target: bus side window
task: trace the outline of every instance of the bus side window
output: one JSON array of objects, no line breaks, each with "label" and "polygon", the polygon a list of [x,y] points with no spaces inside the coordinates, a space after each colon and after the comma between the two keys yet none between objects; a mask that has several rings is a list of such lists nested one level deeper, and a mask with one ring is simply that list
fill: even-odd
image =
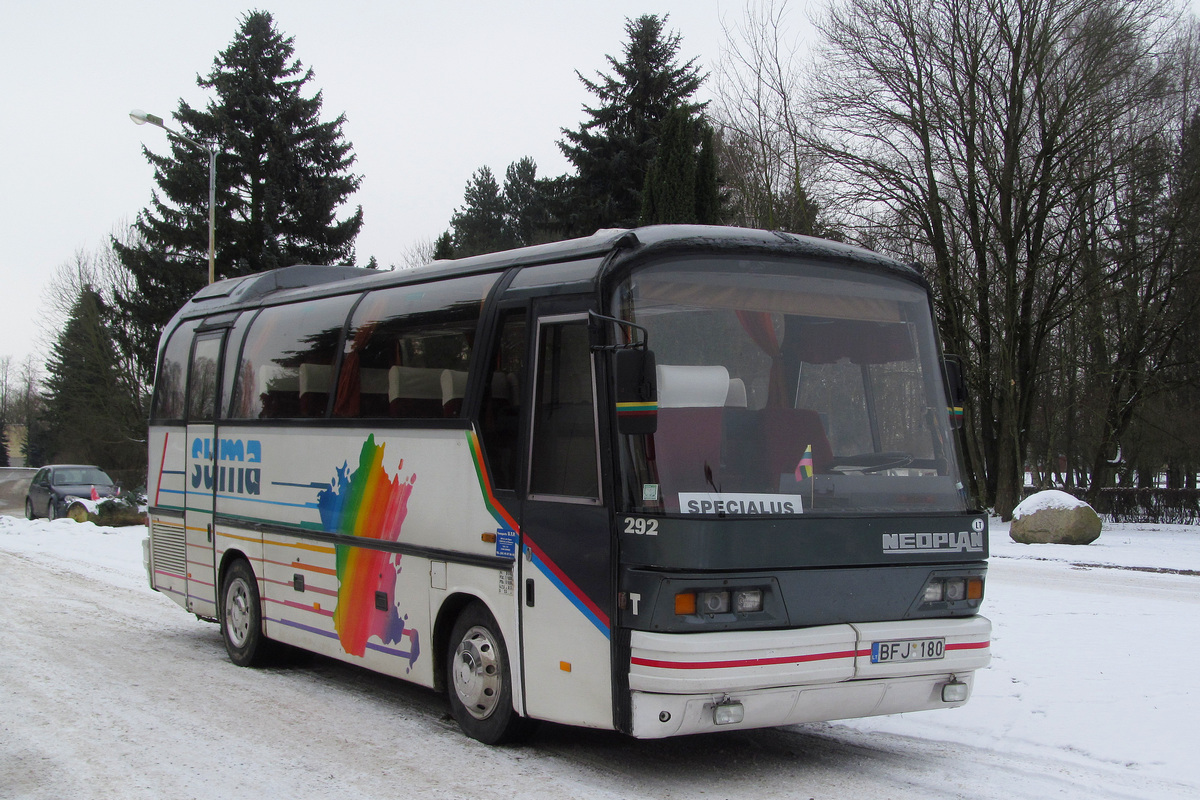
[{"label": "bus side window", "polygon": [[180,420],[184,418],[185,382],[187,366],[192,344],[193,333],[200,320],[190,320],[182,324],[173,331],[167,343],[155,382],[155,389],[152,418],[157,421]]},{"label": "bus side window", "polygon": [[346,349],[337,381],[333,415],[342,418],[368,418],[429,419],[459,416],[482,302],[496,279],[495,273],[419,284],[404,285],[370,292],[353,314],[348,331]]},{"label": "bus side window", "polygon": [[254,313],[243,313],[238,318],[231,330],[226,342],[222,376],[222,385],[220,395],[220,412],[223,418],[235,418],[239,416],[235,409],[233,400],[235,396],[241,346],[247,328],[254,317]]},{"label": "bus side window", "polygon": [[332,384],[332,372],[345,321],[355,296],[340,296],[310,302],[264,308],[251,324],[240,365],[231,417],[253,419],[325,417]]},{"label": "bus side window", "polygon": [[526,317],[524,309],[505,311],[501,316],[499,332],[494,350],[490,355],[491,375],[484,385],[484,395],[479,424],[482,443],[494,489],[516,489],[519,459],[519,426],[521,399],[520,389],[524,384],[526,344]]},{"label": "bus side window", "polygon": [[192,358],[188,387],[187,417],[189,422],[213,422],[216,405],[218,366],[217,360],[221,345],[221,338],[206,333],[197,338]]}]

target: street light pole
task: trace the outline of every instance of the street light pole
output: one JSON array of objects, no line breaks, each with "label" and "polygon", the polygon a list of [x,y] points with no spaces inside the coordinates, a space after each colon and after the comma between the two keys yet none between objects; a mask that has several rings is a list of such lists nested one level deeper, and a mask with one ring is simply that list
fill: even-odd
[{"label": "street light pole", "polygon": [[209,194],[208,199],[209,215],[208,284],[215,283],[215,192],[216,170],[216,149],[207,147],[186,135],[167,126],[161,117],[139,110],[133,110],[128,114],[135,124],[141,125],[149,123],[162,129],[171,135],[191,146],[206,153],[209,158]]}]

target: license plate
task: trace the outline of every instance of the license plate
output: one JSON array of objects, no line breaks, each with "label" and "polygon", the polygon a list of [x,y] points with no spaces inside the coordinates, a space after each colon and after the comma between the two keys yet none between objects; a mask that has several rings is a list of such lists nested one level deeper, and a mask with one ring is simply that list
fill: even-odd
[{"label": "license plate", "polygon": [[919,639],[882,641],[872,643],[871,658],[871,663],[887,663],[936,660],[944,658],[945,648],[944,638]]}]

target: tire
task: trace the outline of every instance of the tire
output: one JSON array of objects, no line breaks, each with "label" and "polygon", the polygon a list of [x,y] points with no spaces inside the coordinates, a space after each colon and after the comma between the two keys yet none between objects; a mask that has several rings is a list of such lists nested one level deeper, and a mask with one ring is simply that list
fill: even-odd
[{"label": "tire", "polygon": [[269,660],[271,644],[263,633],[260,597],[256,578],[250,565],[246,560],[240,558],[228,566],[221,583],[219,611],[219,620],[225,647],[232,662],[243,667],[261,666]]},{"label": "tire", "polygon": [[482,604],[475,602],[465,608],[453,626],[445,660],[447,693],[452,714],[463,731],[472,738],[489,745],[511,743],[527,738],[534,728],[534,722],[519,715],[512,706],[511,675],[506,648],[493,617]]},{"label": "tire", "polygon": [[27,497],[25,501],[25,509],[26,519],[33,520],[37,518],[36,514],[33,507],[32,501]]},{"label": "tire", "polygon": [[47,520],[52,521],[57,518],[53,497],[47,502],[47,509],[46,516]]}]

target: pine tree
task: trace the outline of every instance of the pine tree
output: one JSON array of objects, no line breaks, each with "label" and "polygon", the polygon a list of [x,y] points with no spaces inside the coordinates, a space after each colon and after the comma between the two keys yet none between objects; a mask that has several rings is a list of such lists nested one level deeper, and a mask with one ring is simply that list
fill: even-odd
[{"label": "pine tree", "polygon": [[[215,93],[205,110],[194,109],[182,100],[175,115],[183,134],[217,150],[216,271],[218,279],[300,263],[354,263],[354,242],[363,222],[361,207],[340,221],[336,211],[358,187],[361,179],[349,171],[356,159],[342,133],[344,115],[321,122],[322,93],[303,94],[314,73],[294,58],[293,38],[281,35],[268,12],[247,13],[231,45],[217,56],[208,77],[197,77],[198,85]],[[151,373],[160,329],[175,311],[206,282],[208,239],[208,163],[196,150],[170,136],[171,153],[164,157],[143,149],[154,170],[158,189],[134,225],[142,242],[130,247],[113,240],[121,261],[134,278],[135,290],[119,296],[117,306],[133,331],[122,345],[136,353],[141,368]]]},{"label": "pine tree", "polygon": [[701,224],[715,225],[722,223],[722,199],[719,181],[716,149],[714,143],[714,129],[706,122],[702,121],[700,127],[700,149],[696,166],[696,221]]},{"label": "pine tree", "polygon": [[576,72],[580,80],[599,101],[598,106],[584,109],[589,118],[575,131],[562,129],[565,139],[558,144],[578,173],[570,180],[568,212],[559,224],[574,234],[585,234],[604,227],[636,225],[642,212],[642,192],[649,166],[657,151],[661,123],[671,109],[678,107],[692,118],[700,112],[704,105],[688,102],[705,80],[693,59],[680,66],[676,58],[682,41],[677,33],[664,34],[667,16],[644,15],[635,20],[627,20],[623,61],[607,55],[613,74],[599,74],[595,82]]},{"label": "pine tree", "polygon": [[111,332],[105,321],[108,312],[99,294],[90,286],[85,286],[80,292],[64,328],[53,345],[47,365],[43,419],[52,451],[58,458],[126,469],[144,465],[144,422],[138,394],[121,371]]},{"label": "pine tree", "polygon": [[696,219],[696,154],[694,144],[694,126],[689,114],[684,109],[675,108],[667,115],[662,124],[657,155],[648,169],[643,193],[642,224],[677,223],[694,223]]},{"label": "pine tree", "polygon": [[537,179],[537,165],[531,157],[527,156],[509,165],[506,171],[503,193],[506,221],[510,236],[517,246],[532,245],[546,238],[545,230],[549,224],[545,186],[547,182]]},{"label": "pine tree", "polygon": [[450,231],[444,231],[436,240],[434,245],[433,260],[449,260],[455,257],[454,252],[452,235]]},{"label": "pine tree", "polygon": [[451,220],[453,232],[453,250],[456,257],[464,257],[507,249],[515,243],[506,223],[506,210],[504,198],[492,172],[489,167],[483,166],[473,174],[464,191],[464,206],[453,213]]}]

